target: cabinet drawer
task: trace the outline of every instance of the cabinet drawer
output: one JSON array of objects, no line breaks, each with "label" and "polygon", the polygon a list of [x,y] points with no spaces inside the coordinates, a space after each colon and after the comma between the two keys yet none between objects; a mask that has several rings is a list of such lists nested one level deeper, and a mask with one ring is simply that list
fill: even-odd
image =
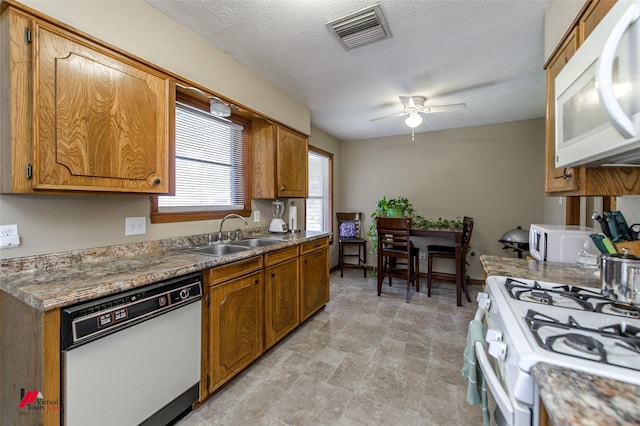
[{"label": "cabinet drawer", "polygon": [[244,275],[262,268],[262,256],[258,256],[215,267],[205,271],[205,285],[213,285]]},{"label": "cabinet drawer", "polygon": [[264,254],[265,266],[270,266],[288,259],[293,258],[298,256],[298,246],[296,246],[274,252]]},{"label": "cabinet drawer", "polygon": [[305,243],[300,246],[300,254],[302,255],[306,253],[326,247],[329,245],[329,240],[327,236],[326,238],[324,238]]}]

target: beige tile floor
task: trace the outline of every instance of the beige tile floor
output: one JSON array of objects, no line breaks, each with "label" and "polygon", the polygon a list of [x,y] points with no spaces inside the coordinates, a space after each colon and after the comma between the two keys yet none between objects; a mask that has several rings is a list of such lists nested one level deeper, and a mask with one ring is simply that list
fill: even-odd
[{"label": "beige tile floor", "polygon": [[456,308],[454,284],[448,283],[435,283],[431,298],[426,297],[426,278],[421,293],[412,292],[411,303],[405,303],[404,281],[394,282],[393,288],[384,284],[382,297],[376,297],[376,278],[363,279],[361,271],[347,270],[341,279],[339,272],[331,274],[331,300],[327,306],[259,359],[203,405],[178,422],[179,426],[207,425],[479,425],[483,422],[480,409],[466,403],[466,383],[461,374],[467,327],[476,309],[475,298],[479,286],[471,286],[472,302]]}]

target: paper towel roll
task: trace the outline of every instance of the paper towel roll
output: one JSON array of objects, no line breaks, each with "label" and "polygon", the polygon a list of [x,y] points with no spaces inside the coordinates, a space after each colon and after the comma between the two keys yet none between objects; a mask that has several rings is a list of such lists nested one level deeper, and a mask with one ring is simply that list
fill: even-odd
[{"label": "paper towel roll", "polygon": [[288,216],[288,222],[287,224],[289,228],[289,230],[293,230],[293,231],[297,230],[297,206],[295,205],[291,205],[290,207],[289,205]]}]

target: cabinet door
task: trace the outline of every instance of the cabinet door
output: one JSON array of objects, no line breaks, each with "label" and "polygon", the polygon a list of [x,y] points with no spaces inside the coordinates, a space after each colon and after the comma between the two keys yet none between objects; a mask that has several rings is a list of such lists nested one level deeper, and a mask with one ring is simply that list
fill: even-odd
[{"label": "cabinet door", "polygon": [[578,30],[576,27],[567,37],[561,49],[558,50],[547,68],[547,105],[546,128],[546,184],[545,188],[547,192],[551,192],[570,191],[578,189],[578,178],[579,168],[555,168],[555,78],[566,64],[570,58],[574,55],[578,47]]},{"label": "cabinet door", "polygon": [[212,377],[210,391],[214,390],[259,356],[262,350],[263,320],[263,295],[262,272],[256,272],[249,275],[235,279],[223,284],[215,285],[210,288],[210,321],[211,337],[209,343],[209,350],[211,366],[210,370]]},{"label": "cabinet door", "polygon": [[265,330],[266,340],[265,345],[267,349],[291,331],[296,328],[299,323],[299,302],[298,279],[298,259],[297,257],[288,261],[269,267],[265,269]]},{"label": "cabinet door", "polygon": [[329,250],[325,248],[304,255],[300,257],[300,289],[301,293],[300,320],[302,322],[324,306],[329,300]]},{"label": "cabinet door", "polygon": [[170,161],[173,156],[173,125],[175,118],[175,95],[168,77],[153,69],[46,23],[42,23],[35,28],[34,37],[36,48],[34,73],[35,141],[33,184],[34,189],[167,193],[171,190]]},{"label": "cabinet door", "polygon": [[278,196],[283,197],[292,197],[303,198],[307,197],[308,191],[307,183],[308,167],[308,141],[306,137],[279,126],[278,132],[277,151],[277,174]]}]

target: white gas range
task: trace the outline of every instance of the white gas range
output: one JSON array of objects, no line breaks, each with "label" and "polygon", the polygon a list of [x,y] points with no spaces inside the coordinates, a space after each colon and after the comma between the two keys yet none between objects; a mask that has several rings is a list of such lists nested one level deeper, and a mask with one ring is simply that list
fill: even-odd
[{"label": "white gas range", "polygon": [[483,371],[490,392],[498,407],[497,418],[503,417],[506,424],[521,425],[538,424],[538,405],[539,401],[536,384],[530,372],[535,363],[543,362],[640,385],[640,306],[616,303],[604,298],[598,289],[508,277],[491,276],[486,279],[486,291],[478,295],[479,310],[476,318],[484,317],[486,328],[487,351],[476,343],[476,354]]}]

